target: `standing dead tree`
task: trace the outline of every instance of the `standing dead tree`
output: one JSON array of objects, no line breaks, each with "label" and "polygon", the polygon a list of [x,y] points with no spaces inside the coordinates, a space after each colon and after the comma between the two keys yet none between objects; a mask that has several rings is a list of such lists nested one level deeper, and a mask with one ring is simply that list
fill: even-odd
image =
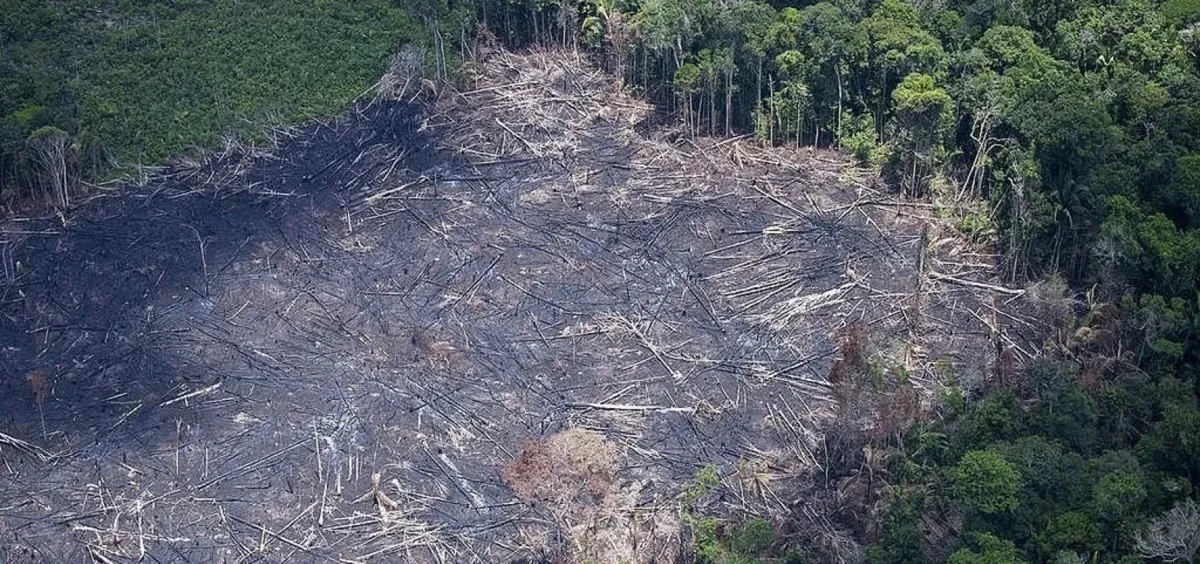
[{"label": "standing dead tree", "polygon": [[34,395],[35,402],[37,406],[41,423],[43,438],[46,436],[46,429],[44,413],[44,405],[47,397],[51,391],[51,382],[47,378],[45,373],[39,370],[35,370],[26,375],[30,388]]},{"label": "standing dead tree", "polygon": [[38,171],[37,184],[40,188],[41,195],[47,203],[61,209],[69,207],[70,195],[76,179],[76,147],[68,133],[55,127],[47,126],[34,131],[25,142]]},{"label": "standing dead tree", "polygon": [[1140,556],[1149,559],[1160,559],[1166,562],[1184,562],[1193,563],[1200,548],[1200,506],[1193,499],[1186,499],[1178,503],[1170,510],[1158,518],[1151,520],[1146,529],[1135,536],[1135,547]]},{"label": "standing dead tree", "polygon": [[418,46],[412,44],[408,44],[390,58],[388,70],[375,85],[373,89],[377,96],[391,100],[404,100],[409,93],[415,90],[418,94],[425,83],[423,76],[426,54],[424,50]]}]

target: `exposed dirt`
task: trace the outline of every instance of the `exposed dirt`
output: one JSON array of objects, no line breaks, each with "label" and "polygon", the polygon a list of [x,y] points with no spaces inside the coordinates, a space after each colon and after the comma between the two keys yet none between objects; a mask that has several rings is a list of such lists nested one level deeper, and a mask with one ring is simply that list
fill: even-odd
[{"label": "exposed dirt", "polygon": [[[873,190],[836,154],[756,146],[751,140],[689,139],[667,129],[640,127],[651,108],[620,93],[611,79],[564,53],[501,54],[488,60],[474,85],[423,104],[381,100],[361,104],[341,119],[280,132],[273,151],[232,149],[99,196],[66,217],[6,221],[2,233],[4,266],[0,289],[0,560],[305,561],[507,561],[570,553],[577,530],[588,529],[592,558],[668,559],[679,550],[680,491],[703,464],[714,463],[728,475],[719,510],[793,516],[834,534],[837,524],[813,515],[798,496],[827,463],[821,427],[832,416],[835,391],[827,379],[837,351],[833,335],[850,324],[865,330],[876,356],[894,363],[925,393],[951,376],[969,385],[1035,353],[1041,326],[1020,314],[1020,294],[991,282],[991,259],[941,234],[928,209]],[[573,515],[516,496],[503,476],[526,444],[566,429],[586,431],[611,454],[613,492],[565,499],[604,498],[606,523],[569,523]],[[753,468],[754,490],[737,487],[746,468]]]}]

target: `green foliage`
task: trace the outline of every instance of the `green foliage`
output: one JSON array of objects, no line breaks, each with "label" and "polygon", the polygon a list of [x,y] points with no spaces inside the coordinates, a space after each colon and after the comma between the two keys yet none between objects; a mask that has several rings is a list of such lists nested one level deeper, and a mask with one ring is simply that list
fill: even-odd
[{"label": "green foliage", "polygon": [[1081,390],[1073,378],[1079,367],[1066,363],[1040,360],[1027,369],[1027,376],[1038,388],[1038,402],[1029,414],[1029,428],[1032,433],[1055,439],[1079,451],[1087,451],[1094,440],[1097,417],[1093,400]]},{"label": "green foliage", "polygon": [[1027,415],[1018,403],[1016,396],[1009,390],[999,390],[990,394],[977,404],[957,422],[956,431],[951,441],[951,451],[960,456],[968,450],[1000,441],[1018,438],[1025,433]]},{"label": "green foliage", "polygon": [[1180,298],[1167,299],[1160,294],[1143,294],[1135,303],[1132,298],[1127,296],[1123,303],[1123,311],[1127,317],[1138,324],[1139,331],[1130,331],[1130,337],[1140,336],[1140,346],[1144,354],[1143,365],[1148,369],[1168,367],[1181,361],[1185,351],[1185,344],[1191,332],[1196,318],[1194,310],[1195,304]]},{"label": "green foliage", "polygon": [[265,120],[294,121],[338,112],[384,70],[388,53],[396,50],[403,39],[420,36],[419,28],[400,10],[382,2],[365,3],[354,9],[323,3],[279,1],[246,4],[221,1],[163,15],[156,25],[134,24],[99,39],[96,51],[84,57],[85,85],[81,89],[81,126],[108,140],[109,150],[119,160],[155,162],[192,144],[215,145],[218,135],[242,122],[261,123]]},{"label": "green foliage", "polygon": [[913,195],[921,193],[931,175],[934,166],[938,164],[937,149],[943,146],[941,141],[952,118],[953,101],[945,90],[937,85],[933,76],[921,73],[913,73],[906,76],[891,94],[897,127],[896,142],[900,149],[898,166],[904,179],[902,184]]},{"label": "green foliage", "polygon": [[1039,435],[1028,435],[1011,442],[997,443],[990,448],[1002,456],[1023,476],[1023,486],[1019,494],[1021,511],[1027,513],[1020,516],[1035,522],[1045,518],[1060,508],[1075,506],[1087,499],[1088,493],[1084,472],[1085,460],[1077,453],[1064,449],[1062,445]]},{"label": "green foliage", "polygon": [[685,92],[690,92],[694,90],[700,82],[701,70],[699,66],[692,63],[688,63],[677,69],[674,76],[673,85],[676,89]]},{"label": "green foliage", "polygon": [[873,118],[869,113],[857,116],[847,113],[843,118],[842,124],[843,130],[841,138],[842,149],[853,156],[861,165],[880,166],[886,159],[887,155],[886,148],[878,144]]},{"label": "green foliage", "polygon": [[384,0],[370,0],[349,5],[295,0],[150,3],[92,1],[72,3],[15,0],[20,6],[5,7],[0,25],[6,55],[0,63],[0,186],[19,180],[20,151],[13,141],[44,125],[54,125],[75,136],[83,132],[102,145],[107,156],[120,164],[154,163],[195,146],[215,147],[221,135],[232,133],[253,137],[261,126],[338,113],[386,68],[387,56],[405,42],[424,37],[424,29],[398,7]]},{"label": "green foliage", "polygon": [[889,76],[896,79],[912,73],[932,72],[943,62],[945,54],[939,41],[920,26],[919,14],[912,5],[901,0],[884,0],[872,14],[862,22],[861,26],[869,45],[868,57],[880,67],[884,74],[885,94]]},{"label": "green foliage", "polygon": [[1150,433],[1144,435],[1137,445],[1137,451],[1139,458],[1159,467],[1179,469],[1194,477],[1200,475],[1200,411],[1194,401],[1182,400],[1175,398],[1167,401],[1163,407],[1161,420]]},{"label": "green foliage", "polygon": [[933,122],[947,116],[944,115],[950,108],[952,101],[947,93],[942,89],[936,86],[934,78],[926,74],[914,73],[906,76],[893,93],[894,108],[899,112],[918,116],[927,121]]},{"label": "green foliage", "polygon": [[948,560],[949,564],[1023,564],[1028,562],[1021,557],[1015,545],[1011,542],[986,533],[971,535],[968,540],[968,546],[960,549],[953,553]]},{"label": "green foliage", "polygon": [[738,526],[716,517],[696,515],[696,504],[708,495],[720,482],[720,475],[715,465],[709,463],[699,470],[684,491],[684,523],[692,532],[692,546],[697,562],[704,564],[751,564],[770,550],[775,541],[775,534],[770,522],[761,518],[751,518]]},{"label": "green foliage", "polygon": [[29,134],[26,141],[28,143],[35,143],[39,140],[54,137],[69,136],[69,134],[57,127],[46,125],[38,128]]},{"label": "green foliage", "polygon": [[1022,477],[1019,471],[999,454],[987,451],[971,451],[966,454],[950,472],[952,486],[955,498],[966,507],[984,513],[996,513],[1016,510],[1019,504],[1018,492],[1023,484]]},{"label": "green foliage", "polygon": [[1093,488],[1092,508],[1096,516],[1106,527],[1109,537],[1116,537],[1120,535],[1124,526],[1133,522],[1132,516],[1141,506],[1147,495],[1146,487],[1141,476],[1127,471],[1117,471],[1104,474]]},{"label": "green foliage", "polygon": [[1167,0],[1160,8],[1162,14],[1165,20],[1170,24],[1177,27],[1181,27],[1185,25],[1200,21],[1200,0]]},{"label": "green foliage", "polygon": [[970,239],[977,242],[984,242],[996,232],[995,224],[986,212],[976,211],[967,213],[960,217],[956,223],[956,228]]},{"label": "green foliage", "polygon": [[1083,512],[1075,511],[1068,511],[1051,518],[1045,530],[1038,536],[1042,554],[1056,554],[1062,551],[1066,551],[1086,553],[1093,553],[1103,548],[1101,532],[1099,527],[1091,516]]},{"label": "green foliage", "polygon": [[802,133],[803,123],[810,109],[810,93],[802,81],[797,80],[788,84],[766,100],[771,113],[775,116],[776,128],[776,138],[781,139],[794,138],[798,144]]},{"label": "green foliage", "polygon": [[1036,38],[1031,31],[1023,27],[1000,25],[988,29],[978,40],[975,47],[984,58],[983,61],[988,69],[998,73],[1005,73],[1010,69],[1016,74],[1036,74],[1047,71],[1046,67],[1051,63],[1051,59],[1037,43]]},{"label": "green foliage", "polygon": [[711,517],[691,520],[694,539],[694,547],[697,562],[701,564],[753,564],[769,550],[774,541],[774,533],[769,522],[760,518],[751,519],[740,525],[723,532],[723,521]]},{"label": "green foliage", "polygon": [[1096,252],[1101,261],[1113,268],[1143,276],[1148,289],[1168,295],[1175,295],[1194,285],[1200,264],[1200,237],[1194,232],[1182,231],[1162,213],[1146,214],[1125,196],[1115,196],[1108,201],[1110,212],[1101,229]]},{"label": "green foliage", "polygon": [[730,534],[728,542],[730,550],[738,554],[751,556],[761,554],[769,549],[774,540],[774,533],[769,522],[760,518],[755,518],[749,520]]},{"label": "green foliage", "polygon": [[1177,158],[1170,184],[1170,191],[1160,197],[1165,208],[1172,211],[1177,217],[1181,217],[1188,228],[1200,228],[1200,153]]},{"label": "green foliage", "polygon": [[1061,22],[1058,27],[1060,54],[1086,69],[1095,70],[1115,59],[1139,66],[1146,71],[1148,66],[1160,63],[1170,42],[1167,36],[1167,29],[1161,13],[1152,6],[1148,0],[1125,0],[1121,2],[1111,4],[1103,3],[1083,6],[1074,18]]},{"label": "green foliage", "polygon": [[[962,521],[963,543],[951,561],[976,562],[1032,560],[1042,562],[1115,561],[1132,550],[1131,536],[1141,522],[1192,491],[1188,478],[1162,476],[1155,467],[1187,472],[1194,454],[1187,439],[1200,433],[1200,416],[1193,401],[1177,401],[1193,392],[1178,381],[1165,380],[1156,387],[1143,376],[1131,375],[1112,388],[1106,399],[1094,401],[1078,387],[1078,366],[1044,361],[1028,367],[1020,378],[1037,393],[1038,399],[1021,403],[1010,390],[997,389],[942,421],[918,425],[909,431],[887,481],[899,490],[955,500],[966,512]],[[904,546],[919,547],[921,515],[900,501],[892,501],[880,525],[881,538],[868,552],[875,562],[916,561],[918,557],[897,552]],[[1123,436],[1107,436],[1096,429],[1127,419]],[[1153,418],[1158,409],[1165,421],[1149,426],[1136,420]],[[1125,449],[1138,442],[1137,457]],[[937,447],[944,438],[952,448]],[[926,507],[939,508],[937,500]]]},{"label": "green foliage", "polygon": [[709,517],[690,520],[694,546],[698,562],[718,562],[724,552],[719,536],[719,531],[721,522],[718,518]]},{"label": "green foliage", "polygon": [[720,475],[716,465],[709,463],[699,470],[685,492],[685,505],[690,508],[696,503],[708,495],[720,482]]},{"label": "green foliage", "polygon": [[921,549],[920,525],[923,499],[917,496],[896,493],[890,501],[882,524],[883,532],[882,537],[867,550],[867,560],[868,564],[903,564],[924,562],[926,559]]},{"label": "green foliage", "polygon": [[[1008,562],[1026,559],[1039,562],[1118,562],[1133,554],[1133,535],[1149,517],[1161,513],[1194,490],[1194,476],[1200,475],[1200,411],[1194,398],[1194,383],[1131,372],[1091,395],[1079,387],[1078,367],[1070,363],[1039,361],[1026,368],[1019,378],[1035,397],[1021,401],[1011,390],[999,388],[940,421],[914,426],[905,438],[903,451],[889,470],[888,482],[900,489],[953,500],[966,510],[961,525],[963,545],[950,557],[952,562]],[[881,523],[882,539],[868,552],[883,563],[916,559],[910,556],[887,557],[894,547],[911,545],[902,534],[919,535],[920,516],[894,501]],[[938,441],[922,440],[924,436],[944,437],[950,448],[937,448]]]},{"label": "green foliage", "polygon": [[1144,429],[1152,417],[1153,401],[1147,379],[1143,374],[1129,374],[1117,379],[1098,393],[1096,398],[1098,411],[1097,432],[1101,449],[1111,449],[1133,443]]}]

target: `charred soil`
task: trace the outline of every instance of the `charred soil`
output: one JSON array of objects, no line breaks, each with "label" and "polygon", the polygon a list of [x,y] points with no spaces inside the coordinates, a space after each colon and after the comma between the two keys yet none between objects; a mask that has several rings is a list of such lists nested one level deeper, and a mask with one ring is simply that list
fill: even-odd
[{"label": "charred soil", "polygon": [[[872,189],[859,171],[832,152],[762,147],[749,139],[688,139],[662,127],[640,127],[652,108],[623,94],[611,78],[564,53],[493,54],[473,82],[426,100],[365,100],[339,119],[278,131],[271,150],[231,149],[95,196],[65,218],[8,219],[0,232],[4,266],[0,289],[0,559],[59,561],[154,558],[158,561],[324,560],[503,561],[544,558],[644,561],[674,559],[684,547],[680,510],[688,480],[707,463],[723,469],[722,494],[708,501],[714,514],[785,517],[835,549],[855,533],[833,499],[813,499],[813,485],[854,478],[862,452],[839,452],[826,428],[887,433],[947,385],[996,378],[1037,352],[1044,328],[1027,315],[1027,297],[993,281],[993,257],[943,233],[929,207]],[[907,402],[897,423],[879,413],[875,398],[894,391]]]}]

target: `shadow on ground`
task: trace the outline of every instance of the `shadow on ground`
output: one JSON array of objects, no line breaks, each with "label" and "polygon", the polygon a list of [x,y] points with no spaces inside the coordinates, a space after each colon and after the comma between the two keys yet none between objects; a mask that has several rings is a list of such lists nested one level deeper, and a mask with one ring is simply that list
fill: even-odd
[{"label": "shadow on ground", "polygon": [[93,558],[166,561],[325,560],[506,561],[561,554],[565,544],[582,542],[547,508],[515,499],[501,472],[526,443],[570,427],[601,435],[617,448],[621,503],[643,517],[606,545],[634,561],[669,558],[679,550],[678,500],[681,487],[705,464],[753,471],[776,488],[739,504],[775,514],[800,507],[792,496],[822,463],[815,455],[835,397],[828,376],[837,329],[851,325],[866,327],[883,347],[908,342],[914,383],[935,390],[930,365],[948,359],[964,378],[987,373],[992,339],[980,316],[980,288],[918,281],[918,264],[926,260],[922,224],[854,183],[854,172],[834,157],[713,139],[670,141],[639,129],[649,108],[620,94],[610,78],[546,54],[500,55],[473,88],[450,93],[422,108],[382,100],[359,106],[338,120],[285,131],[273,151],[233,150],[91,201],[66,221],[9,221],[4,228],[14,273],[0,288],[0,338],[4,344],[0,431],[56,454],[47,462],[0,443],[0,559],[78,561]]}]

